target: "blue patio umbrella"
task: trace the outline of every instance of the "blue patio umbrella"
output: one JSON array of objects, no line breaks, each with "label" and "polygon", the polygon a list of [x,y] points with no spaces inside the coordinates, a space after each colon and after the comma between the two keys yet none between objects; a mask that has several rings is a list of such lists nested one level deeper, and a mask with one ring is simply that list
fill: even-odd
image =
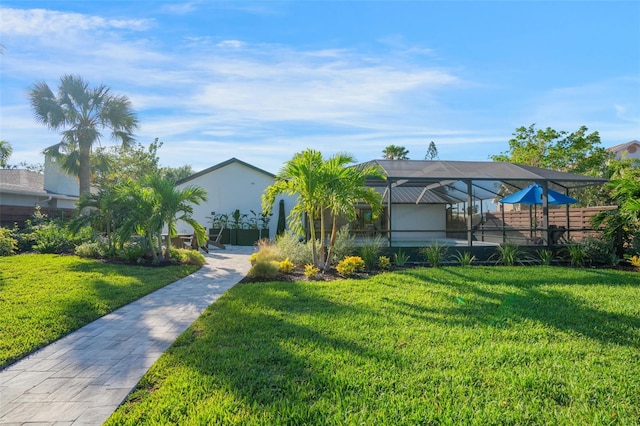
[{"label": "blue patio umbrella", "polygon": [[[537,206],[543,204],[543,189],[541,185],[536,183],[528,186],[523,189],[503,198],[498,201],[502,204],[521,204]],[[573,204],[578,202],[578,200],[548,188],[547,195],[548,204],[559,205]],[[537,228],[537,223],[533,226],[533,218],[530,206],[530,221],[532,224],[532,228]],[[502,209],[503,219],[503,225],[504,223],[504,209]]]},{"label": "blue patio umbrella", "polygon": [[[543,203],[542,197],[543,193],[543,189],[541,185],[537,184],[532,184],[514,193],[499,200],[500,203],[536,205],[542,205]],[[579,201],[549,188],[547,192],[548,198],[548,203],[556,205],[571,204],[577,203]]]}]

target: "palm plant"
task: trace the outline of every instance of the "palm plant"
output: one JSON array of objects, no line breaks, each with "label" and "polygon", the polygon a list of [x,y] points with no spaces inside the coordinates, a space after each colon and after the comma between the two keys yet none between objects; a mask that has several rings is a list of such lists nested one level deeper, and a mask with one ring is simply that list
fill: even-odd
[{"label": "palm plant", "polygon": [[12,153],[12,148],[10,143],[6,141],[2,140],[0,140],[0,167],[6,167],[7,164],[10,157]]},{"label": "palm plant", "polygon": [[182,221],[188,223],[194,230],[197,246],[203,245],[206,239],[206,230],[197,220],[192,217],[193,211],[193,205],[199,205],[201,201],[207,201],[207,193],[203,188],[195,186],[189,186],[184,189],[179,189],[175,187],[173,181],[156,175],[153,175],[148,178],[147,186],[154,191],[156,200],[153,218],[152,219],[162,227],[166,224],[168,231],[167,246],[165,256],[168,259],[171,246],[171,237],[177,235],[176,226],[177,221]]},{"label": "palm plant", "polygon": [[326,193],[326,186],[323,180],[324,176],[322,172],[324,161],[320,152],[312,149],[308,149],[302,152],[295,154],[292,160],[287,161],[277,175],[274,184],[268,187],[262,197],[262,203],[263,211],[267,214],[271,213],[276,197],[281,194],[292,195],[297,195],[297,201],[289,214],[290,222],[293,230],[301,234],[304,229],[303,220],[305,214],[310,224],[310,237],[312,248],[312,257],[314,266],[319,264],[318,257],[315,224],[316,219],[321,218],[324,205],[323,201]]},{"label": "palm plant", "polygon": [[388,145],[383,151],[384,159],[393,160],[407,160],[409,152],[404,146]]},{"label": "palm plant", "polygon": [[131,104],[127,97],[112,95],[109,88],[104,85],[90,89],[87,82],[78,76],[63,75],[56,96],[45,82],[36,82],[30,92],[30,99],[36,120],[53,130],[63,129],[61,141],[45,150],[45,154],[61,159],[64,170],[78,175],[80,194],[89,194],[91,169],[91,154],[93,146],[103,138],[101,131],[109,129],[113,139],[120,140],[123,146],[128,146],[134,142],[133,132],[138,126],[138,120],[131,108]]}]

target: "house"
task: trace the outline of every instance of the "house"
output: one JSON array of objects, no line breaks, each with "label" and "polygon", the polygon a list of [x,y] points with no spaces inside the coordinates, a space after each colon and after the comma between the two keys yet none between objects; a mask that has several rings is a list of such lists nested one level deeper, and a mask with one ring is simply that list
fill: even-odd
[{"label": "house", "polygon": [[[197,186],[205,189],[208,195],[207,201],[195,206],[192,216],[200,223],[207,228],[214,228],[213,217],[225,215],[229,221],[227,227],[231,226],[233,212],[238,210],[241,215],[242,228],[249,228],[251,222],[258,219],[262,211],[262,195],[267,187],[275,183],[275,175],[236,158],[232,158],[196,173],[175,183],[177,188],[184,189],[189,186]],[[270,238],[276,234],[278,208],[273,208],[274,216],[270,218],[268,226]],[[190,226],[182,221],[177,224],[177,234],[189,234],[193,232]],[[295,201],[289,197],[279,197],[276,202],[284,199],[286,212],[289,212]],[[262,233],[262,237],[266,237],[266,233]]]},{"label": "house", "polygon": [[632,141],[614,146],[607,149],[607,150],[615,155],[615,158],[619,160],[623,158],[634,159],[640,160],[640,142],[637,140],[632,140]]},{"label": "house", "polygon": [[51,217],[72,216],[79,193],[79,185],[77,179],[64,173],[56,163],[54,159],[45,158],[44,174],[22,169],[0,169],[0,226],[11,227],[16,223],[20,226],[33,215],[36,206],[40,206],[42,212]]}]

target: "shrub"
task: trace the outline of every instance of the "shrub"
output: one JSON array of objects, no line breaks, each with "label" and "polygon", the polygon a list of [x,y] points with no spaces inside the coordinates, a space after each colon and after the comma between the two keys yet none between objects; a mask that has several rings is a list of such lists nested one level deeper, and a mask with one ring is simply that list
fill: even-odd
[{"label": "shrub", "polygon": [[310,263],[305,265],[304,272],[305,277],[310,280],[312,279],[316,279],[318,274],[321,270]]},{"label": "shrub", "polygon": [[179,248],[172,248],[170,252],[170,257],[177,260],[180,264],[188,264],[195,265],[200,267],[204,265],[206,261],[204,256],[199,251],[195,250]]},{"label": "shrub", "polygon": [[281,272],[287,274],[291,273],[295,268],[295,264],[292,262],[287,258],[281,261],[280,261],[278,265]]},{"label": "shrub", "polygon": [[601,264],[608,265],[617,264],[618,260],[619,260],[615,252],[615,248],[613,242],[609,241],[606,239],[601,239],[590,237],[584,241],[583,245],[584,249],[585,261],[591,264]]},{"label": "shrub", "polygon": [[410,257],[410,256],[402,251],[402,249],[399,249],[397,253],[394,254],[394,262],[398,267],[402,267],[409,261]]},{"label": "shrub", "polygon": [[629,260],[631,264],[635,267],[636,267],[640,268],[640,256],[636,255],[635,255],[631,257],[630,256]]},{"label": "shrub", "polygon": [[[135,262],[142,258],[146,256],[148,252],[147,248],[143,244],[136,242],[126,243],[123,248],[119,253],[119,257],[128,262]],[[182,262],[182,258],[180,263],[186,263]],[[200,266],[205,263],[203,262]]]},{"label": "shrub", "polygon": [[436,240],[432,245],[420,249],[421,254],[422,254],[430,265],[434,267],[439,267],[446,259],[448,251],[448,246],[440,245]]},{"label": "shrub", "polygon": [[275,245],[280,256],[280,258],[288,258],[296,265],[304,265],[312,262],[311,248],[310,245],[300,241],[300,238],[297,234],[290,230],[286,230],[283,234],[277,237]]},{"label": "shrub", "polygon": [[551,265],[552,262],[554,257],[553,251],[548,249],[542,249],[536,251],[537,256],[540,261],[541,265]]},{"label": "shrub", "polygon": [[348,256],[339,262],[336,269],[340,275],[347,277],[354,275],[355,273],[364,269],[366,264],[362,258],[358,256]]},{"label": "shrub", "polygon": [[380,256],[379,259],[378,263],[379,267],[383,270],[386,270],[390,268],[391,264],[390,258],[386,256]]},{"label": "shrub", "polygon": [[332,251],[332,262],[334,263],[347,256],[353,255],[355,252],[355,237],[351,235],[349,229],[349,225],[343,225],[339,230],[336,235],[336,237]]},{"label": "shrub", "polygon": [[49,223],[38,228],[34,233],[34,238],[35,244],[32,248],[39,253],[69,253],[73,251],[74,247],[71,241],[69,232],[64,228],[54,223]]},{"label": "shrub", "polygon": [[509,242],[507,242],[499,246],[498,246],[496,255],[498,256],[497,262],[507,266],[513,266],[517,263],[521,262],[524,258],[525,254],[520,247],[516,244]]},{"label": "shrub", "polygon": [[375,238],[368,238],[364,240],[363,244],[359,247],[359,251],[360,257],[364,262],[367,269],[374,269],[378,260],[382,244],[382,240],[380,236],[376,236]]},{"label": "shrub", "polygon": [[268,261],[259,261],[254,264],[248,272],[248,276],[259,279],[268,280],[272,280],[277,278],[280,273],[279,262],[272,260]]},{"label": "shrub", "polygon": [[584,266],[586,257],[585,247],[579,243],[572,243],[566,246],[566,250],[568,254],[571,265],[576,266]]},{"label": "shrub", "polygon": [[476,257],[471,254],[471,253],[467,251],[463,252],[457,251],[457,253],[454,257],[456,261],[461,265],[459,266],[470,266],[476,259]]},{"label": "shrub", "polygon": [[74,253],[79,257],[96,259],[103,258],[107,250],[100,242],[88,242],[79,245],[75,247]]},{"label": "shrub", "polygon": [[258,243],[258,251],[253,253],[249,258],[252,265],[260,262],[275,261],[280,260],[281,258],[279,251],[276,247],[267,240],[260,240]]},{"label": "shrub", "polygon": [[17,242],[13,235],[13,232],[9,229],[0,227],[0,256],[6,256],[14,254],[18,247]]}]

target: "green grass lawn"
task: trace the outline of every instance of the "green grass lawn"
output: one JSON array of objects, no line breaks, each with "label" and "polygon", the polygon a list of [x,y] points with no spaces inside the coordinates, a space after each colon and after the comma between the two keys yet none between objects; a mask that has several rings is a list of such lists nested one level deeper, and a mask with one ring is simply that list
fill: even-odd
[{"label": "green grass lawn", "polygon": [[196,266],[175,266],[156,268],[127,265],[106,264],[98,261],[69,256],[33,254],[25,254],[16,256],[0,257],[0,368],[110,312],[197,270]]},{"label": "green grass lawn", "polygon": [[150,369],[128,401],[106,423],[110,425],[165,424],[314,425],[521,424],[637,425],[640,421],[640,274],[631,272],[544,267],[454,267],[437,269],[418,269],[380,275],[369,279],[328,282],[258,283],[236,285],[207,310]]}]

